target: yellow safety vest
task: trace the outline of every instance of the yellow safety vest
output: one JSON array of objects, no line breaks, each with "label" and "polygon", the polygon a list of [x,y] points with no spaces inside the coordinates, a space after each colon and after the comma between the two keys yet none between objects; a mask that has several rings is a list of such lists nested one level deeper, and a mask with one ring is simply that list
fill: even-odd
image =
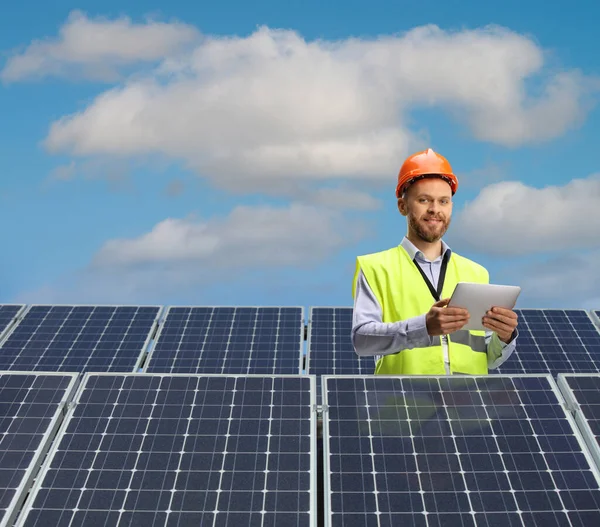
[{"label": "yellow safety vest", "polygon": [[[435,301],[416,264],[401,245],[387,250],[358,257],[352,290],[353,298],[356,293],[356,279],[361,269],[371,289],[378,300],[382,310],[382,322],[389,323],[403,320],[427,313]],[[401,350],[396,353],[383,356],[376,364],[375,374],[446,375],[441,337],[433,337],[433,346]],[[476,375],[488,373],[488,363],[485,339],[485,331],[460,330],[448,336],[450,372]],[[449,298],[459,281],[470,282],[489,283],[489,273],[484,267],[464,257],[452,252],[447,267],[441,298]]]}]

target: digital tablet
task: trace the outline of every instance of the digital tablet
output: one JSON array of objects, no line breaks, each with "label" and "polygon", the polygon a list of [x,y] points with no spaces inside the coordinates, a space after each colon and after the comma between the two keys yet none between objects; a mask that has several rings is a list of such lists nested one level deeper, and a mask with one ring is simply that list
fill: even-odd
[{"label": "digital tablet", "polygon": [[513,309],[521,290],[520,286],[516,286],[463,282],[459,282],[456,287],[451,297],[448,307],[458,307],[465,308],[469,311],[470,317],[469,322],[462,328],[469,330],[488,330],[482,324],[482,319],[485,315],[487,311],[494,307],[500,307]]}]

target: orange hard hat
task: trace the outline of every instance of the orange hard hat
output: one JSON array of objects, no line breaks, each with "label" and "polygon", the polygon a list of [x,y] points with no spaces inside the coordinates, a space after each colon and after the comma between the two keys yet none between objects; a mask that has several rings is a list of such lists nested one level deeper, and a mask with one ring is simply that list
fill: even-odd
[{"label": "orange hard hat", "polygon": [[398,175],[398,183],[396,189],[396,197],[399,198],[407,187],[419,179],[427,177],[439,177],[447,181],[450,184],[453,196],[458,188],[458,182],[457,178],[453,173],[451,166],[446,158],[430,149],[415,153],[408,157],[404,162]]}]

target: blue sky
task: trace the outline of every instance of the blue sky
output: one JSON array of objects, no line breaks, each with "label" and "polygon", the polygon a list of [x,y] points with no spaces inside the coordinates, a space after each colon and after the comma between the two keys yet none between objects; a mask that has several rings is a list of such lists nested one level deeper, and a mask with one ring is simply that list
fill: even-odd
[{"label": "blue sky", "polygon": [[0,273],[0,302],[40,302],[274,305],[350,305],[355,256],[397,245],[407,229],[396,209],[394,193],[397,172],[406,154],[431,146],[449,159],[461,181],[447,240],[454,250],[487,266],[495,283],[516,283],[524,288],[519,307],[600,308],[600,162],[598,158],[600,67],[596,52],[598,8],[588,3],[565,10],[543,2],[503,2],[490,7],[474,2],[327,2],[193,3],[173,1],[169,3],[107,2],[12,4],[0,19],[0,215],[4,227]]}]

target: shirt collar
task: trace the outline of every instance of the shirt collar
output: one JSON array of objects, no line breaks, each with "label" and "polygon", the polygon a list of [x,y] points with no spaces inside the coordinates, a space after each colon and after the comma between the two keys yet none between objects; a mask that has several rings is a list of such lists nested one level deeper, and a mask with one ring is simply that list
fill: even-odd
[{"label": "shirt collar", "polygon": [[[416,258],[425,261],[429,261],[421,251],[405,236],[402,241],[401,246],[406,250],[412,261]],[[433,261],[441,260],[446,252],[448,251],[450,257],[452,252],[449,246],[442,239],[442,255]]]}]

